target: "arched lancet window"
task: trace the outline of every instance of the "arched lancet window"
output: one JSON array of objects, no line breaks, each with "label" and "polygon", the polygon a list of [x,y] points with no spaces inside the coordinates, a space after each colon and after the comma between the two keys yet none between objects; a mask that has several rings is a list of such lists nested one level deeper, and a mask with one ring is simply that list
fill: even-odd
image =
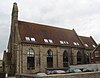
[{"label": "arched lancet window", "polygon": [[48,50],[47,53],[47,68],[53,68],[53,54],[52,50]]},{"label": "arched lancet window", "polygon": [[82,56],[80,52],[78,50],[77,57],[77,64],[81,64],[82,58]]},{"label": "arched lancet window", "polygon": [[35,67],[35,54],[33,49],[31,47],[28,51],[27,56],[27,69],[34,69]]},{"label": "arched lancet window", "polygon": [[68,55],[67,51],[64,51],[63,54],[63,67],[68,67]]},{"label": "arched lancet window", "polygon": [[88,55],[86,59],[87,63],[88,65],[89,63],[89,57]]},{"label": "arched lancet window", "polygon": [[89,64],[89,53],[87,53],[89,52],[85,53],[86,61],[86,62],[84,63]]}]

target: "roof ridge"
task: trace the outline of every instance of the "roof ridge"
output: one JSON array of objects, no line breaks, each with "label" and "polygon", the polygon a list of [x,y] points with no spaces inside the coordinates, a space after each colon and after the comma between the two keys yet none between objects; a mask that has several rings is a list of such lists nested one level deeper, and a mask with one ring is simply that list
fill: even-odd
[{"label": "roof ridge", "polygon": [[90,38],[90,36],[80,36],[79,34],[79,37]]},{"label": "roof ridge", "polygon": [[57,27],[53,25],[50,25],[37,23],[30,22],[18,20],[18,22],[28,23],[33,24],[44,26],[53,28],[66,30],[73,31],[72,29],[69,29]]}]

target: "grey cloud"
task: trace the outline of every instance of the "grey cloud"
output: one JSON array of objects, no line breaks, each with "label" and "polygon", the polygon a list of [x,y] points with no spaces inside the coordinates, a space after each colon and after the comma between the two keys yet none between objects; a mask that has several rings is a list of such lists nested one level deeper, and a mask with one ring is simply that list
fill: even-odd
[{"label": "grey cloud", "polygon": [[[78,34],[83,35],[89,36],[92,35],[98,43],[100,41],[98,36],[99,36],[100,31],[97,29],[100,29],[100,22],[99,24],[100,18],[100,9],[99,11],[100,5],[100,0],[68,0],[14,0],[18,3],[19,11],[19,20],[24,20],[34,22],[42,23],[65,28],[70,28],[70,29],[74,28],[77,32]],[[2,35],[0,34],[0,41],[1,45],[0,46],[1,47],[0,50],[1,51],[4,49],[7,44],[7,42],[9,35],[10,27],[11,13],[13,1],[10,0],[9,2],[5,0],[3,0],[0,6],[1,7],[2,7],[0,11],[0,27],[2,31],[0,31],[1,34],[2,32]],[[1,40],[2,37],[3,40]]]}]

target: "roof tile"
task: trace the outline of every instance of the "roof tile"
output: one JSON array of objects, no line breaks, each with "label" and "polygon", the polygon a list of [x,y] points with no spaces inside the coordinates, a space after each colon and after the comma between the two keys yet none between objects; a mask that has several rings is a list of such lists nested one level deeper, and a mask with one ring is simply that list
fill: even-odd
[{"label": "roof tile", "polygon": [[[83,48],[83,46],[79,39],[77,38],[76,33],[72,30],[60,28],[55,27],[46,25],[39,24],[26,22],[22,21],[19,21],[18,24],[19,31],[22,42],[28,43],[25,39],[25,37],[30,37],[31,38],[32,37],[36,39],[36,44],[48,44],[44,42],[44,39],[51,39],[53,42],[54,43],[50,45],[59,45],[68,46],[75,47],[79,47]],[[70,44],[61,44],[60,41],[66,41]],[[72,43],[75,42],[81,44],[77,46]],[[31,43],[30,41],[29,43]]]},{"label": "roof tile", "polygon": [[[96,42],[92,38],[91,36],[90,37],[79,36],[82,41],[86,49],[94,49],[95,47],[94,46],[97,46]],[[95,45],[93,46],[93,45]]]}]

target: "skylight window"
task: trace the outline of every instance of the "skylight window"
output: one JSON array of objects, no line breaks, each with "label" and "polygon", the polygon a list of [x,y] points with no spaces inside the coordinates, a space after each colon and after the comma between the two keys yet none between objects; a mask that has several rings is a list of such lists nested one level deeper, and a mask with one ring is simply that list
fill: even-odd
[{"label": "skylight window", "polygon": [[59,42],[62,44],[64,44],[64,42],[62,41]]},{"label": "skylight window", "polygon": [[75,42],[72,43],[75,45],[77,45],[77,43]]},{"label": "skylight window", "polygon": [[69,44],[69,42],[67,41],[60,41],[60,44]]},{"label": "skylight window", "polygon": [[54,43],[53,42],[50,38],[49,41],[50,43]]},{"label": "skylight window", "polygon": [[79,43],[77,42],[78,47],[79,45]]},{"label": "skylight window", "polygon": [[68,40],[67,42],[66,40],[66,44],[69,44]]},{"label": "skylight window", "polygon": [[30,38],[29,37],[25,37],[26,41],[30,41]]},{"label": "skylight window", "polygon": [[67,44],[65,43],[67,42],[63,41],[64,44]]},{"label": "skylight window", "polygon": [[86,47],[89,47],[87,46],[89,45],[85,44]]},{"label": "skylight window", "polygon": [[79,46],[79,43],[77,42],[73,42],[74,45]]},{"label": "skylight window", "polygon": [[48,40],[46,39],[43,40],[45,41],[43,42],[48,43]]},{"label": "skylight window", "polygon": [[54,42],[50,39],[44,39],[44,42],[47,43],[52,43]]},{"label": "skylight window", "polygon": [[92,46],[95,48],[96,46],[93,44]]},{"label": "skylight window", "polygon": [[34,39],[32,36],[31,41],[34,41],[35,43],[35,37]]}]

